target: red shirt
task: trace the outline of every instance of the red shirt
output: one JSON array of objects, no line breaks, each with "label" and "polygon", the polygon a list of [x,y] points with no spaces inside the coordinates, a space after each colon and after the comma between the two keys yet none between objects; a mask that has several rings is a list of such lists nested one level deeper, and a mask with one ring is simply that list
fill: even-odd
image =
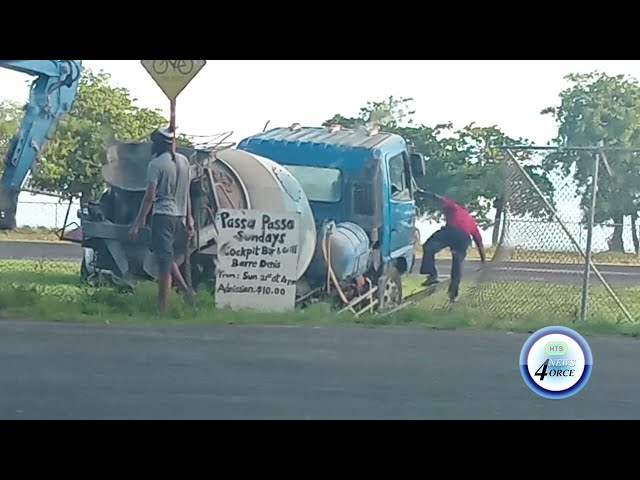
[{"label": "red shirt", "polygon": [[447,225],[461,229],[466,233],[472,237],[478,248],[480,248],[483,244],[482,238],[477,223],[473,217],[465,208],[453,201],[445,197],[439,197],[444,209]]}]

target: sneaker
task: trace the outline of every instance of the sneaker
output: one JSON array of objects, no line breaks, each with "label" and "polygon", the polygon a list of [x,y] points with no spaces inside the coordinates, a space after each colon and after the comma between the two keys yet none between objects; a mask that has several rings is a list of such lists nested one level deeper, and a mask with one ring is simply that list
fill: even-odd
[{"label": "sneaker", "polygon": [[422,286],[430,286],[439,283],[439,280],[437,276],[429,275],[422,284]]},{"label": "sneaker", "polygon": [[458,292],[453,292],[450,288],[447,293],[448,293],[448,296],[451,303],[453,303],[457,300],[458,296]]}]

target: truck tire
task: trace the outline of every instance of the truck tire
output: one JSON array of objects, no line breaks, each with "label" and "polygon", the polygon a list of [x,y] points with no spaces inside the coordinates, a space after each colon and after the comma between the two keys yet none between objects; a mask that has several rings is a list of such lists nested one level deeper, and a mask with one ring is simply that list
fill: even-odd
[{"label": "truck tire", "polygon": [[215,278],[215,264],[212,257],[205,255],[201,255],[196,252],[192,255],[191,260],[192,282],[192,287],[197,290],[202,285],[214,286]]},{"label": "truck tire", "polygon": [[378,290],[379,310],[384,311],[395,307],[401,304],[403,299],[402,284],[402,277],[400,272],[395,265],[388,265],[385,268],[383,273],[378,280]]}]

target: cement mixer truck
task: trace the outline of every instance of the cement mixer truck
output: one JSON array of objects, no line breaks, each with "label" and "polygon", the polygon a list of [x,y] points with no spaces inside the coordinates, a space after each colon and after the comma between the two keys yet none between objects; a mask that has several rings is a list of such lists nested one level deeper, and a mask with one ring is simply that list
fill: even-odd
[{"label": "cement mixer truck", "polygon": [[[299,243],[296,294],[300,304],[315,296],[328,297],[352,311],[394,308],[402,302],[402,275],[410,271],[415,261],[416,178],[425,175],[425,161],[421,154],[411,152],[404,139],[397,135],[364,128],[349,130],[338,127],[305,127],[295,124],[290,127],[275,128],[244,139],[234,148],[207,150],[178,148],[190,160],[193,180],[191,190],[196,231],[189,248],[190,271],[194,284],[214,281],[217,250],[215,216],[219,209],[257,209],[273,212],[294,212],[300,215]],[[149,246],[150,229],[144,228],[134,243],[129,240],[128,231],[144,195],[147,164],[152,156],[148,143],[119,142],[109,147],[103,175],[109,187],[98,201],[81,207],[80,215],[84,253],[81,274],[87,280],[98,275],[106,275],[117,283],[133,278],[155,278],[156,274]]]}]

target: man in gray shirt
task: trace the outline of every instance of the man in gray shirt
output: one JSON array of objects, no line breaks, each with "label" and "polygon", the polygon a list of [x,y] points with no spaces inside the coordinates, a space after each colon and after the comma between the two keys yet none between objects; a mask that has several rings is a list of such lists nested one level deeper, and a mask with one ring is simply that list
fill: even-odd
[{"label": "man in gray shirt", "polygon": [[159,288],[158,307],[161,314],[167,311],[167,297],[171,287],[171,276],[191,302],[195,304],[195,294],[187,285],[174,259],[176,247],[187,254],[187,245],[193,234],[194,227],[189,190],[191,181],[189,163],[186,156],[172,152],[173,133],[167,129],[157,129],[151,134],[152,148],[152,159],[147,168],[147,190],[138,214],[130,230],[132,240],[136,238],[152,208],[151,237],[151,247],[159,268]]}]

